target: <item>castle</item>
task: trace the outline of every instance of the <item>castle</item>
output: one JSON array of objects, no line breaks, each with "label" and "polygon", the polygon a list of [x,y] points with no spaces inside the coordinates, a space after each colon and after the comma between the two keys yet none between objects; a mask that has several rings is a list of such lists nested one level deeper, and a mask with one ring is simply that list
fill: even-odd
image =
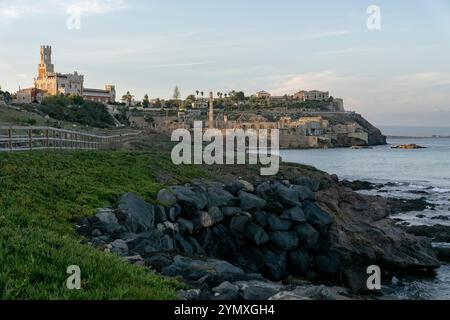
[{"label": "castle", "polygon": [[40,61],[38,69],[38,76],[34,80],[34,87],[20,90],[17,93],[17,102],[24,103],[41,102],[44,96],[67,95],[73,94],[79,96],[81,96],[86,100],[104,103],[110,103],[115,102],[116,97],[115,86],[106,84],[105,89],[90,89],[84,87],[84,76],[75,72],[71,74],[64,74],[55,72],[54,66],[52,63],[52,50],[51,46],[40,46]]}]

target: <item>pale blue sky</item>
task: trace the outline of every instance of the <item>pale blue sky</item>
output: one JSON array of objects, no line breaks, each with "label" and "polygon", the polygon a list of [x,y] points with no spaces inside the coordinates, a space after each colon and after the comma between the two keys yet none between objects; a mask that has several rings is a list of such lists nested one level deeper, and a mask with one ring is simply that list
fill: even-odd
[{"label": "pale blue sky", "polygon": [[[178,85],[184,97],[197,89],[201,91],[226,92],[233,89],[240,89],[250,94],[263,89],[276,94],[293,93],[301,89],[329,90],[333,96],[344,98],[348,109],[359,111],[375,124],[432,125],[450,126],[450,1],[441,0],[393,1],[346,0],[341,1],[259,0],[168,0],[164,1],[132,0],[0,0],[0,85],[11,91],[30,86],[37,71],[40,44],[48,44],[53,46],[53,61],[58,72],[81,71],[85,76],[85,84],[89,87],[102,87],[106,83],[116,84],[120,95],[128,89],[140,99],[146,92],[152,97],[171,97],[174,86]],[[367,6],[375,4],[381,8],[381,31],[371,31],[366,28]],[[80,31],[66,28],[67,8],[74,4],[83,9]]]}]

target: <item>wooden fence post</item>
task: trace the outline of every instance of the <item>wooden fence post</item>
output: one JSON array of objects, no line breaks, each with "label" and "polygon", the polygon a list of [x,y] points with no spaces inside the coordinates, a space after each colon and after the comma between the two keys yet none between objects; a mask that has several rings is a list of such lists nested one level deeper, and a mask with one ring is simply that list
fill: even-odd
[{"label": "wooden fence post", "polygon": [[34,130],[30,129],[28,131],[29,149],[30,150],[34,149],[33,148],[32,141],[32,131]]},{"label": "wooden fence post", "polygon": [[8,147],[11,152],[13,148],[12,139],[12,130],[10,127],[8,130]]}]

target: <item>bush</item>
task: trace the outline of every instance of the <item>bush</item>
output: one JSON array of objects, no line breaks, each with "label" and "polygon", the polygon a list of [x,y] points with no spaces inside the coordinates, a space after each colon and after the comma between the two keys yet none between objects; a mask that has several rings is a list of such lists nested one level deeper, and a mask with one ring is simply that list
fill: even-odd
[{"label": "bush", "polygon": [[68,96],[58,96],[46,97],[38,108],[38,110],[57,120],[69,122],[73,122],[94,127],[105,128],[114,125],[114,121],[107,109],[106,106],[100,103],[90,101],[86,101],[81,97],[72,95]]}]

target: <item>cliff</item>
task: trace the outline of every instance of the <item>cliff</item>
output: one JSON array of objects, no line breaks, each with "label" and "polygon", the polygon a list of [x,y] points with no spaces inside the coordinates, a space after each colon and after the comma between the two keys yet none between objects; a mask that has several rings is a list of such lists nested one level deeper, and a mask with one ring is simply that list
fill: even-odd
[{"label": "cliff", "polygon": [[367,133],[367,143],[361,139],[349,133],[336,134],[336,140],[331,142],[333,147],[348,147],[356,145],[369,145],[367,146],[386,145],[386,138],[379,129],[374,126],[361,115],[356,113],[338,113],[334,114],[323,114],[322,118],[329,121],[330,126],[334,129],[336,127],[341,125],[348,126],[355,125],[358,131],[360,129]]}]

